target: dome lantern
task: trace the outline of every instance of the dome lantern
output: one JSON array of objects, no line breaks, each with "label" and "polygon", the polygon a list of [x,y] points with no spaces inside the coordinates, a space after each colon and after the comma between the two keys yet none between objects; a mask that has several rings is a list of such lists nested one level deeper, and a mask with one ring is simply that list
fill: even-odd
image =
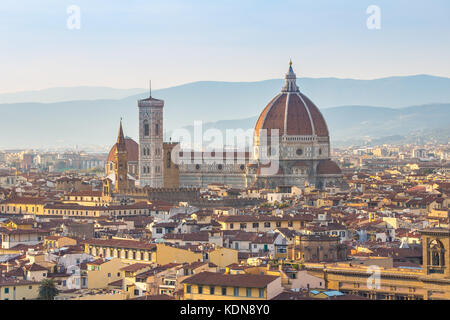
[{"label": "dome lantern", "polygon": [[282,92],[299,92],[299,88],[296,84],[296,75],[293,70],[292,65],[292,61],[291,59],[289,63],[289,67],[288,71],[285,76],[285,83],[282,89]]}]

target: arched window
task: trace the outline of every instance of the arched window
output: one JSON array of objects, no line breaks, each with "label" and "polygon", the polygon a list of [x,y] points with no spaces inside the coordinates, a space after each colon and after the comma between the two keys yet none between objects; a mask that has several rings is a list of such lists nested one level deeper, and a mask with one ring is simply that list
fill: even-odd
[{"label": "arched window", "polygon": [[430,242],[429,247],[429,258],[432,266],[435,266],[442,267],[445,265],[444,248],[443,244],[438,240],[434,240]]},{"label": "arched window", "polygon": [[155,124],[155,135],[158,136],[159,134],[159,124],[157,124],[159,123]]},{"label": "arched window", "polygon": [[439,266],[440,264],[440,256],[439,252],[435,251],[432,251],[432,265],[435,266]]},{"label": "arched window", "polygon": [[149,125],[147,120],[144,120],[144,136],[149,136]]}]

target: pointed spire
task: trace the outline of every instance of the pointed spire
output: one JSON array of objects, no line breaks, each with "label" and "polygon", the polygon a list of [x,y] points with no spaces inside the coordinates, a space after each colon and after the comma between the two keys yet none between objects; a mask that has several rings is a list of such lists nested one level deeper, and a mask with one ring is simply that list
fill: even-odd
[{"label": "pointed spire", "polygon": [[295,74],[292,67],[292,59],[290,59],[289,65],[289,69],[288,74],[290,74],[294,76],[295,78]]},{"label": "pointed spire", "polygon": [[296,84],[296,75],[293,70],[292,65],[292,60],[290,59],[288,72],[286,73],[285,78],[285,83],[282,89],[282,92],[299,92],[299,89],[297,85]]},{"label": "pointed spire", "polygon": [[125,150],[125,138],[123,133],[122,122],[122,117],[120,120],[120,124],[119,129],[117,141],[117,150]]}]

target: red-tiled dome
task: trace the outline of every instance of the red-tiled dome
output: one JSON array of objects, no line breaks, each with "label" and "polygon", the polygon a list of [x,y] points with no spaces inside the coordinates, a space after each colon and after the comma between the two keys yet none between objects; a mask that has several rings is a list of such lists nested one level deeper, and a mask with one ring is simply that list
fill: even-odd
[{"label": "red-tiled dome", "polygon": [[[125,144],[127,152],[129,162],[136,162],[138,161],[139,151],[139,145],[132,139],[127,137],[126,139],[125,137]],[[114,161],[117,144],[114,144],[114,145],[111,149],[108,155],[107,162],[112,162]]]},{"label": "red-tiled dome", "polygon": [[316,170],[317,174],[321,175],[322,174],[340,174],[342,173],[341,170],[335,162],[330,160],[323,160],[319,162],[319,163]]},{"label": "red-tiled dome", "polygon": [[281,93],[274,97],[264,109],[258,119],[255,128],[255,135],[259,136],[261,129],[266,129],[269,136],[272,129],[278,129],[280,136],[285,135],[316,135],[322,137],[327,137],[329,135],[326,123],[321,113],[311,100],[299,91],[296,85],[296,77],[291,65],[286,76],[286,82]]}]

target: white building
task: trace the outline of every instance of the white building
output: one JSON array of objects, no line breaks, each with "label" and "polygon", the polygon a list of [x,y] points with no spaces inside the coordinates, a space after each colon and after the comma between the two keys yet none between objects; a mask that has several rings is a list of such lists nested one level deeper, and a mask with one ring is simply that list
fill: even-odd
[{"label": "white building", "polygon": [[139,115],[139,183],[141,187],[148,186],[155,188],[163,187],[163,113],[164,101],[162,100],[155,99],[151,97],[144,99],[138,101]]}]

